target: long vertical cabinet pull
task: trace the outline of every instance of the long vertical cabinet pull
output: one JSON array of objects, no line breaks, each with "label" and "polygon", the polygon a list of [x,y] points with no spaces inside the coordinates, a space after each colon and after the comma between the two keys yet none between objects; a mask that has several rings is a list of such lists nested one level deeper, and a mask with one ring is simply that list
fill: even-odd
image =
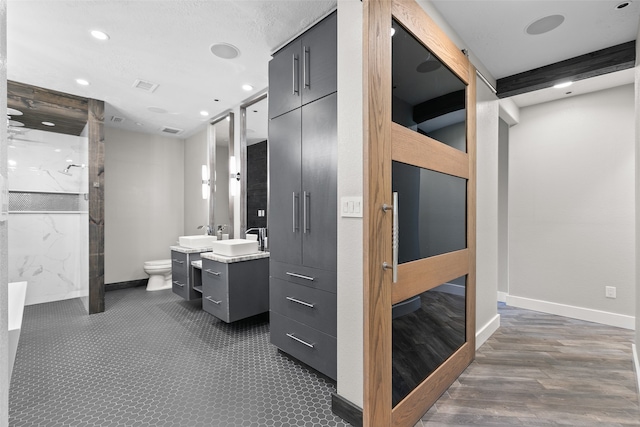
[{"label": "long vertical cabinet pull", "polygon": [[310,193],[305,191],[304,190],[303,197],[303,231],[305,234],[309,232],[310,232]]},{"label": "long vertical cabinet pull", "polygon": [[298,83],[299,78],[298,63],[299,59],[297,54],[293,54],[292,59],[292,68],[293,66],[292,75],[292,94],[294,95],[298,95],[299,93],[299,81]]},{"label": "long vertical cabinet pull", "polygon": [[304,88],[310,88],[310,49],[308,46],[304,46],[304,53],[303,70]]},{"label": "long vertical cabinet pull", "polygon": [[393,283],[397,283],[398,269],[398,262],[399,240],[399,231],[398,208],[398,193],[394,191],[393,196],[393,217],[392,240],[392,253],[393,261],[392,269]]},{"label": "long vertical cabinet pull", "polygon": [[297,202],[299,198],[297,194],[293,191],[292,200],[292,225],[293,229],[292,230],[294,234],[298,229],[299,231],[298,218],[298,213],[299,209],[298,206],[299,204]]}]

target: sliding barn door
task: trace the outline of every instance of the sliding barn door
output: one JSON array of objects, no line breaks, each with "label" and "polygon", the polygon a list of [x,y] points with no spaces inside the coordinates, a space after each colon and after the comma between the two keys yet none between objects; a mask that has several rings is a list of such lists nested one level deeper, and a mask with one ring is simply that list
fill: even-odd
[{"label": "sliding barn door", "polygon": [[475,71],[464,54],[454,45],[413,0],[365,1],[365,114],[367,210],[365,220],[365,379],[364,426],[412,426],[456,379],[474,358],[475,348]]}]

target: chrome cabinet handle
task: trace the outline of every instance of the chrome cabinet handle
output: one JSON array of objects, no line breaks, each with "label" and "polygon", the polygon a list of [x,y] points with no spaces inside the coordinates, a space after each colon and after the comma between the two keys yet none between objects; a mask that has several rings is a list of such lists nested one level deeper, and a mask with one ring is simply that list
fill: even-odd
[{"label": "chrome cabinet handle", "polygon": [[303,231],[305,234],[309,232],[310,232],[310,225],[309,210],[308,205],[310,205],[310,193],[305,191],[303,193],[304,200],[303,201],[303,220],[304,222],[303,227]]},{"label": "chrome cabinet handle", "polygon": [[298,229],[299,231],[298,218],[298,203],[295,202],[297,202],[299,197],[298,196],[295,192],[293,192],[292,203],[292,225],[293,229],[292,230],[294,234]]},{"label": "chrome cabinet handle", "polygon": [[181,261],[177,259],[173,259],[172,261],[179,264],[184,264],[184,261]]},{"label": "chrome cabinet handle", "polygon": [[284,273],[289,276],[290,276],[307,280],[312,281],[316,280],[314,278],[314,277],[307,276],[295,273],[289,272]]},{"label": "chrome cabinet handle", "polygon": [[314,308],[314,304],[308,303],[292,297],[287,296],[286,299],[292,302],[305,306],[310,308]]},{"label": "chrome cabinet handle", "polygon": [[305,46],[304,49],[303,73],[304,83],[304,87],[306,88],[310,88],[310,48],[307,46]]},{"label": "chrome cabinet handle", "polygon": [[186,284],[182,284],[177,281],[173,281],[173,285],[174,284],[180,287],[184,287],[185,285]]},{"label": "chrome cabinet handle", "polygon": [[301,339],[294,336],[293,334],[287,333],[286,336],[308,347],[313,348],[314,348],[314,344],[309,343]]},{"label": "chrome cabinet handle", "polygon": [[298,69],[298,65],[299,59],[297,54],[293,54],[292,67],[292,82],[293,88],[292,93],[293,95],[297,95],[299,94],[298,83],[298,73],[299,75]]},{"label": "chrome cabinet handle", "polygon": [[220,272],[213,271],[209,269],[206,269],[205,272],[206,272],[213,275],[218,276],[222,275],[221,274]]},{"label": "chrome cabinet handle", "polygon": [[211,302],[217,305],[220,305],[222,301],[217,301],[211,298],[211,296],[206,296],[208,297],[204,298]]},{"label": "chrome cabinet handle", "polygon": [[393,283],[397,283],[398,267],[399,236],[399,230],[398,207],[398,192],[393,192],[393,217],[392,240],[392,255],[393,259],[392,270],[392,277]]}]

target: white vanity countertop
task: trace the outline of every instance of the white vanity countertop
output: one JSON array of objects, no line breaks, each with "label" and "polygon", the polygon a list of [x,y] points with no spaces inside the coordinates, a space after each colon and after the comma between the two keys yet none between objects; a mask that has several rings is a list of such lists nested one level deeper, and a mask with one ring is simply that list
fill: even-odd
[{"label": "white vanity countertop", "polygon": [[232,263],[253,260],[257,259],[268,258],[270,255],[268,251],[267,251],[244,255],[239,256],[231,257],[220,255],[210,252],[201,253],[201,258],[205,258],[211,260],[224,263]]},{"label": "white vanity countertop", "polygon": [[175,245],[177,246],[170,246],[170,250],[179,252],[187,254],[192,253],[196,253],[209,252],[213,249],[211,247],[199,248],[191,248]]}]

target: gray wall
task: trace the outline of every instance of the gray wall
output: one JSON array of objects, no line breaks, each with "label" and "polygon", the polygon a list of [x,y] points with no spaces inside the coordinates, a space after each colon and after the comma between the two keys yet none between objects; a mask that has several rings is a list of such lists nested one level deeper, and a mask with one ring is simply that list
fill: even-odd
[{"label": "gray wall", "polygon": [[[520,123],[510,129],[509,156],[509,304],[575,317],[632,328],[636,310],[634,238],[635,233],[634,210],[635,136],[634,91],[633,84],[523,108],[520,112]],[[617,299],[605,298],[605,286],[617,286]]]},{"label": "gray wall", "polygon": [[184,232],[184,142],[180,139],[141,133],[106,127],[105,136],[105,283],[116,283],[148,278],[142,267],[145,261],[171,258],[169,246],[176,244],[178,238]]},{"label": "gray wall", "polygon": [[508,293],[508,228],[508,197],[509,149],[509,126],[504,120],[500,119],[499,124],[498,151],[498,293]]},{"label": "gray wall", "polygon": [[[7,221],[0,216],[0,349],[4,350],[0,352],[0,427],[6,427],[8,423],[8,398],[9,394],[8,373],[8,328],[7,304],[8,300],[7,290],[8,286],[8,234]],[[0,101],[0,117],[6,117],[6,107],[7,91],[6,75],[7,71],[6,50],[6,0],[0,0]],[[0,120],[0,192],[3,203],[7,195],[6,181],[7,175],[7,157],[6,120]]]}]

